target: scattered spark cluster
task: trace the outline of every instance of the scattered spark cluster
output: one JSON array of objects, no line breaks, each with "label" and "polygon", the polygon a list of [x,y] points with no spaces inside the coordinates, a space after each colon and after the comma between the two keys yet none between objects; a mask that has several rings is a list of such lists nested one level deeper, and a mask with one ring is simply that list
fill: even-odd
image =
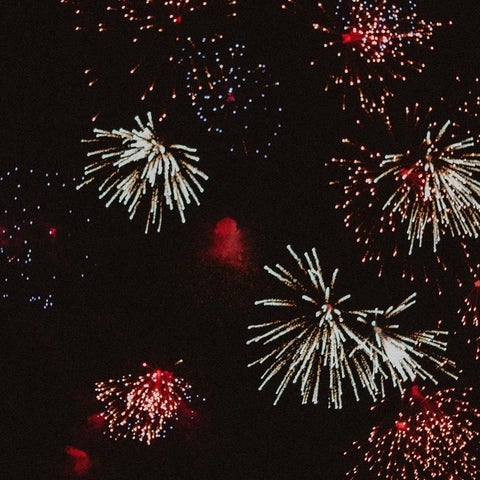
[{"label": "scattered spark cluster", "polygon": [[287,10],[291,8],[302,11],[314,29],[322,34],[323,39],[322,52],[318,52],[312,64],[327,64],[332,71],[327,73],[328,78],[326,88],[341,87],[344,97],[344,108],[346,99],[352,91],[358,97],[362,108],[371,111],[383,108],[385,97],[392,95],[389,80],[406,80],[408,71],[421,71],[426,67],[420,59],[419,50],[432,50],[431,39],[436,28],[441,26],[441,22],[430,22],[419,17],[416,5],[413,0],[399,4],[386,0],[342,0],[334,2],[320,2],[310,8],[302,7],[302,1],[286,0],[281,6]]},{"label": "scattered spark cluster", "polygon": [[[289,384],[300,382],[303,403],[318,403],[323,370],[328,377],[328,405],[342,409],[343,383],[348,381],[358,401],[358,386],[365,388],[375,400],[380,391],[376,376],[381,375],[382,379],[388,376],[383,367],[387,365],[393,385],[401,389],[404,382],[419,378],[437,381],[419,362],[422,358],[432,361],[438,369],[453,376],[449,371],[455,364],[445,358],[429,355],[421,350],[420,346],[424,345],[445,351],[445,343],[437,339],[446,332],[434,330],[417,332],[410,336],[397,333],[398,326],[388,323],[381,327],[379,319],[380,314],[387,322],[414,304],[413,294],[396,307],[390,307],[385,310],[376,309],[350,310],[344,309],[342,305],[351,295],[345,295],[338,298],[333,293],[338,270],[334,271],[330,282],[325,281],[315,248],[300,258],[289,245],[289,251],[300,269],[301,279],[278,263],[275,269],[264,267],[270,274],[291,290],[291,296],[284,298],[273,298],[257,301],[256,305],[261,305],[294,309],[294,317],[286,319],[280,318],[271,322],[250,326],[249,329],[268,329],[264,332],[249,340],[248,344],[260,342],[272,347],[272,351],[249,365],[269,364],[262,376],[261,390],[275,375],[284,375],[276,391],[275,405]],[[369,324],[373,327],[374,339],[361,331],[360,324]]]},{"label": "scattered spark cluster", "polygon": [[[192,13],[210,6],[217,9],[224,9],[228,15],[236,16],[236,0],[103,0],[60,0],[61,3],[72,5],[75,9],[75,13],[84,20],[81,24],[77,25],[76,29],[81,30],[94,26],[100,33],[113,28],[118,28],[117,23],[125,22],[133,26],[137,32],[153,30],[158,33],[164,32],[171,25],[181,25],[187,16]],[[138,37],[132,40],[137,41]]]},{"label": "scattered spark cluster", "polygon": [[[57,287],[73,272],[81,279],[84,275],[84,264],[89,258],[83,251],[81,260],[66,248],[65,239],[79,226],[70,228],[78,219],[65,197],[70,188],[73,193],[75,179],[63,180],[58,172],[43,172],[33,169],[25,170],[17,166],[13,169],[0,175],[0,187],[4,193],[2,203],[3,207],[0,216],[0,295],[4,302],[14,300],[40,306],[44,309],[52,308]],[[30,196],[35,191],[35,197]]]},{"label": "scattered spark cluster", "polygon": [[190,60],[191,66],[187,72],[187,86],[192,104],[199,119],[208,127],[208,131],[223,135],[231,145],[231,152],[241,145],[246,156],[252,153],[267,156],[266,152],[272,145],[272,141],[278,134],[281,127],[280,121],[282,109],[276,101],[278,82],[273,81],[266,65],[254,62],[247,54],[245,45],[241,44],[227,46],[219,38],[209,39],[204,38],[198,45],[192,43],[193,51]]},{"label": "scattered spark cluster", "polygon": [[[96,54],[97,58],[84,71],[88,85],[92,87],[101,101],[106,102],[106,91],[111,91],[111,85],[115,84],[127,74],[132,91],[136,89],[140,101],[153,100],[156,106],[166,109],[168,104],[177,97],[179,69],[189,64],[184,62],[189,52],[190,36],[201,30],[204,35],[216,36],[219,18],[236,16],[236,0],[230,0],[109,0],[61,0],[62,3],[73,5],[79,20],[75,30],[96,30],[101,33],[110,32],[108,38],[114,44],[113,48],[105,41],[99,43]],[[122,42],[126,40],[134,44],[129,46],[124,55],[118,56],[115,52],[126,49]],[[92,121],[98,120],[99,112],[92,116]]]},{"label": "scattered spark cluster", "polygon": [[112,438],[116,440],[122,437],[140,441],[149,445],[158,438],[164,438],[167,432],[173,428],[173,423],[178,419],[180,408],[191,401],[191,386],[184,380],[175,376],[171,371],[157,369],[142,376],[135,378],[130,375],[120,378],[96,383],[97,398],[104,406],[103,414],[107,428],[106,433]]},{"label": "scattered spark cluster", "polygon": [[469,335],[467,342],[470,343],[475,343],[476,347],[476,359],[480,360],[480,338],[479,334],[480,320],[480,279],[478,274],[479,268],[477,265],[477,273],[473,281],[473,284],[466,298],[462,307],[457,312],[461,317],[461,321],[464,326],[469,327],[473,330],[473,338]]},{"label": "scattered spark cluster", "polygon": [[196,149],[179,144],[166,144],[155,128],[151,113],[147,113],[147,123],[142,122],[139,117],[135,117],[138,129],[129,130],[121,128],[110,131],[95,129],[96,138],[87,142],[101,143],[101,148],[88,153],[88,156],[99,156],[100,160],[87,166],[84,171],[86,179],[78,188],[94,181],[99,173],[106,172],[108,176],[98,187],[100,199],[107,199],[106,207],[117,201],[126,206],[131,220],[144,202],[147,206],[146,234],[152,225],[159,232],[161,228],[164,205],[170,210],[177,210],[183,223],[185,220],[184,210],[192,201],[199,205],[197,192],[204,192],[200,180],[207,180],[208,176],[190,162],[199,162]]},{"label": "scattered spark cluster", "polygon": [[480,411],[472,406],[468,400],[470,390],[466,390],[459,397],[453,389],[441,390],[432,395],[424,395],[418,386],[414,385],[403,395],[402,408],[395,422],[374,427],[365,446],[357,443],[356,447],[362,455],[364,463],[356,466],[346,475],[350,480],[376,477],[385,480],[425,480],[433,478],[444,480],[456,479],[471,480],[477,479],[480,472],[474,452],[478,444]]},{"label": "scattered spark cluster", "polygon": [[[475,136],[463,131],[461,126],[447,119],[438,122],[430,119],[431,110],[425,113],[417,105],[412,109],[406,108],[406,122],[396,124],[387,116],[387,125],[391,134],[403,131],[402,145],[393,147],[382,147],[379,141],[378,150],[347,140],[343,141],[356,149],[355,158],[336,158],[332,161],[348,172],[347,180],[343,185],[345,200],[340,206],[346,210],[345,224],[355,230],[358,242],[367,246],[364,260],[383,261],[383,257],[400,256],[405,265],[413,263],[412,257],[419,251],[430,250],[443,271],[447,267],[440,254],[451,248],[450,244],[441,251],[441,243],[452,239],[467,260],[469,255],[465,248],[465,240],[478,238],[480,234],[480,150]],[[386,235],[392,237],[393,252],[383,251],[391,242],[385,242]]]}]

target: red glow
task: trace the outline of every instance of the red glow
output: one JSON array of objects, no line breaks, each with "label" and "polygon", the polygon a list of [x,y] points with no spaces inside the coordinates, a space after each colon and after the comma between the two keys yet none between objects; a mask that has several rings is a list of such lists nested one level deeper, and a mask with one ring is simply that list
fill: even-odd
[{"label": "red glow", "polygon": [[396,420],[395,425],[397,429],[402,431],[406,431],[408,427],[407,423],[404,421],[397,421]]},{"label": "red glow", "polygon": [[413,398],[423,401],[425,400],[425,398],[417,385],[413,385],[411,388],[411,394]]},{"label": "red glow", "polygon": [[228,92],[226,96],[226,102],[229,103],[235,103],[236,101],[236,99],[234,95],[230,92]]},{"label": "red glow", "polygon": [[93,414],[88,416],[87,418],[87,422],[88,428],[94,431],[98,431],[102,430],[105,422],[103,415],[100,413],[95,413]]},{"label": "red glow", "polygon": [[238,268],[242,267],[244,264],[245,247],[242,232],[238,227],[237,222],[233,219],[229,217],[226,217],[217,222],[214,229],[213,245],[209,252],[210,256],[228,265]]},{"label": "red glow", "polygon": [[181,15],[178,16],[173,18],[173,23],[180,24],[182,23],[183,19]]},{"label": "red glow", "polygon": [[69,465],[67,466],[66,473],[70,475],[77,476],[82,476],[88,473],[91,467],[91,462],[90,458],[87,453],[82,450],[76,448],[72,446],[67,446],[64,451],[69,457]]},{"label": "red glow", "polygon": [[55,227],[50,227],[48,231],[48,235],[53,238],[55,238],[57,234],[57,228]]},{"label": "red glow", "polygon": [[355,43],[360,41],[363,40],[364,36],[361,32],[356,31],[354,28],[353,30],[347,33],[343,33],[342,36],[342,43],[345,44]]},{"label": "red glow", "polygon": [[474,287],[476,288],[480,288],[480,280],[476,280],[474,283]]},{"label": "red glow", "polygon": [[229,217],[226,217],[219,221],[218,221],[215,227],[214,232],[216,236],[227,236],[238,235],[239,231],[236,221]]},{"label": "red glow", "polygon": [[400,171],[400,176],[401,180],[407,182],[418,189],[423,189],[424,181],[421,173],[417,171],[413,168],[410,169],[406,168],[402,168]]}]

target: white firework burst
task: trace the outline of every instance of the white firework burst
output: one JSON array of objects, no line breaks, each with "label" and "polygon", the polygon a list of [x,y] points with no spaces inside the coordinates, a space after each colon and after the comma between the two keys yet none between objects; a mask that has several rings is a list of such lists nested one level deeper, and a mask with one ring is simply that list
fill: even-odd
[{"label": "white firework burst", "polygon": [[87,166],[84,171],[86,179],[78,188],[95,181],[99,172],[108,172],[108,176],[98,187],[100,199],[106,199],[107,208],[115,201],[127,206],[131,219],[135,216],[140,206],[144,201],[148,206],[145,234],[152,224],[159,233],[161,228],[164,204],[171,210],[177,209],[182,222],[185,222],[184,210],[192,201],[199,205],[198,192],[204,191],[199,179],[207,180],[208,176],[190,162],[198,162],[199,158],[196,154],[197,149],[178,144],[167,145],[156,132],[151,113],[147,113],[148,121],[144,124],[137,115],[135,119],[139,129],[128,130],[123,128],[110,131],[98,129],[94,130],[96,138],[86,142],[102,143],[111,140],[112,144],[88,153],[88,156],[99,156],[100,160]]},{"label": "white firework burst", "polygon": [[295,383],[300,382],[303,404],[310,400],[317,404],[319,399],[321,374],[325,371],[329,378],[328,382],[329,392],[328,405],[338,409],[342,408],[343,382],[349,380],[355,396],[359,400],[358,385],[365,387],[374,399],[376,388],[370,366],[362,358],[350,355],[353,346],[370,351],[370,345],[348,325],[347,317],[365,317],[365,312],[343,310],[343,303],[350,298],[349,294],[336,299],[333,291],[338,270],[335,270],[329,283],[325,281],[315,249],[305,253],[302,260],[289,245],[287,248],[305,277],[305,282],[297,278],[289,271],[277,263],[275,270],[265,266],[266,271],[279,280],[292,291],[292,297],[283,299],[274,298],[257,301],[256,305],[261,305],[299,309],[299,313],[289,320],[276,320],[272,322],[249,326],[249,329],[268,329],[266,333],[261,334],[249,340],[248,344],[259,342],[268,345],[275,341],[281,341],[280,345],[276,347],[269,353],[249,365],[270,363],[262,376],[261,390],[276,374],[283,375],[276,392],[275,405],[290,382]]},{"label": "white firework burst", "polygon": [[[375,347],[369,350],[373,354],[370,359],[373,363],[373,370],[375,374],[380,373],[383,394],[383,381],[386,377],[384,366],[385,365],[393,385],[403,391],[405,382],[428,379],[437,385],[438,382],[432,373],[423,366],[422,362],[429,362],[438,370],[456,379],[458,378],[453,372],[456,363],[441,355],[425,352],[422,347],[426,347],[444,352],[448,343],[439,339],[449,334],[447,331],[437,330],[421,330],[406,334],[399,333],[400,325],[392,323],[392,319],[412,306],[415,302],[415,293],[405,299],[396,307],[390,306],[384,310],[378,309],[372,310],[373,320],[360,319],[361,322],[368,324],[373,328],[373,334],[371,340]],[[360,353],[364,354],[364,350]]]}]

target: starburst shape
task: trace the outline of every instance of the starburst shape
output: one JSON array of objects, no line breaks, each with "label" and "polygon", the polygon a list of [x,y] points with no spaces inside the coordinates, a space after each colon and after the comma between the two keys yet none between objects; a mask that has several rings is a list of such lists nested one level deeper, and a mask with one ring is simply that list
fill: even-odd
[{"label": "starburst shape", "polygon": [[98,129],[94,130],[96,138],[86,142],[101,143],[101,148],[88,153],[88,156],[99,156],[100,160],[87,166],[84,171],[86,179],[78,188],[93,182],[100,173],[107,172],[108,176],[98,187],[100,199],[107,199],[106,206],[110,206],[115,200],[127,207],[131,220],[144,202],[147,206],[146,234],[152,225],[158,233],[161,229],[164,205],[170,210],[176,209],[180,216],[182,222],[186,222],[184,212],[187,205],[193,202],[199,205],[198,192],[204,192],[200,180],[208,180],[207,175],[190,162],[199,162],[195,148],[179,144],[167,144],[161,137],[154,125],[151,113],[147,113],[147,123],[142,122],[139,117],[135,117],[138,129],[128,130],[123,128],[110,131]]},{"label": "starburst shape", "polygon": [[105,382],[96,382],[96,391],[97,399],[104,405],[103,416],[107,427],[106,432],[112,439],[128,438],[149,444],[159,438],[164,438],[168,430],[173,429],[173,424],[178,418],[180,407],[191,402],[191,386],[184,380],[175,376],[171,371],[157,369],[142,376],[135,378],[131,375],[125,376],[120,379],[112,379]]},{"label": "starburst shape", "polygon": [[456,479],[473,480],[478,477],[479,471],[477,460],[474,454],[479,435],[478,428],[480,417],[480,411],[467,401],[472,389],[463,391],[459,396],[454,389],[441,390],[431,395],[425,395],[416,384],[402,395],[402,406],[396,420],[374,427],[365,446],[358,442],[354,443],[363,460],[346,475],[351,480],[376,477],[386,480],[425,480],[433,478],[444,480]]},{"label": "starburst shape", "polygon": [[249,365],[270,363],[262,376],[261,390],[275,375],[282,375],[281,381],[276,391],[275,405],[277,403],[289,383],[300,383],[302,403],[319,403],[320,381],[324,371],[328,378],[328,405],[342,409],[343,385],[345,381],[349,382],[358,401],[358,386],[364,387],[375,398],[376,388],[370,366],[349,353],[355,346],[368,351],[370,346],[349,324],[353,318],[366,316],[364,312],[344,309],[344,303],[350,298],[349,294],[338,297],[333,293],[338,270],[335,270],[329,282],[325,280],[315,249],[305,253],[301,259],[289,245],[287,248],[299,267],[302,279],[298,278],[283,266],[277,264],[275,269],[265,267],[268,273],[284,284],[291,292],[291,296],[283,299],[273,298],[257,301],[255,305],[261,305],[294,309],[294,318],[285,320],[279,319],[272,322],[249,326],[249,329],[268,329],[265,333],[260,334],[249,340],[248,344],[260,342],[268,346],[278,341],[280,345],[274,346],[272,351]]},{"label": "starburst shape", "polygon": [[[389,134],[394,135],[397,151],[388,150],[393,148],[377,145],[378,150],[346,139],[344,143],[355,148],[355,158],[334,158],[333,163],[347,169],[348,177],[343,186],[345,201],[337,206],[346,210],[345,225],[354,228],[359,243],[366,244],[365,260],[377,260],[383,263],[384,256],[400,256],[405,265],[413,265],[415,256],[428,249],[442,270],[449,268],[442,255],[450,256],[452,251],[460,250],[459,255],[468,265],[468,253],[465,243],[480,237],[480,153],[475,136],[450,119],[432,120],[432,108],[425,112],[417,104],[413,109],[407,108],[404,122],[393,123],[390,116],[386,116],[386,124]],[[428,281],[428,272],[424,271],[424,276]]]},{"label": "starburst shape", "polygon": [[325,73],[327,77],[326,89],[338,88],[343,92],[344,106],[347,99],[352,100],[356,96],[361,107],[368,111],[382,109],[386,98],[393,95],[392,82],[396,80],[405,81],[410,72],[421,72],[425,67],[421,52],[433,50],[431,40],[435,30],[442,26],[441,22],[435,22],[420,18],[415,1],[402,2],[358,0],[323,1],[306,6],[303,1],[287,0],[282,3],[283,9],[298,12],[321,36],[321,43],[313,56],[312,65],[329,65]]},{"label": "starburst shape", "polygon": [[[383,380],[390,378],[393,385],[404,392],[404,385],[415,381],[428,379],[435,384],[439,383],[432,372],[422,364],[430,363],[437,370],[455,379],[459,378],[455,374],[455,363],[437,352],[445,352],[447,348],[447,342],[441,339],[449,334],[445,330],[424,330],[414,331],[407,334],[401,332],[400,323],[394,323],[397,316],[411,307],[415,302],[415,293],[404,299],[398,306],[390,306],[383,310],[378,308],[369,312],[369,317],[358,319],[363,323],[370,326],[372,331],[369,337],[375,348],[369,349],[372,356],[370,360],[373,364],[373,372],[379,375],[382,386],[382,393],[384,394]],[[364,354],[364,350],[360,350],[360,354]],[[430,352],[425,351],[425,346]]]}]

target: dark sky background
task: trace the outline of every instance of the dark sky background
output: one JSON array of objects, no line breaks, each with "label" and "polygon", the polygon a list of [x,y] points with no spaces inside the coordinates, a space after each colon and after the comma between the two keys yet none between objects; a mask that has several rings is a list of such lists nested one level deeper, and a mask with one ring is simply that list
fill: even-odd
[{"label": "dark sky background", "polygon": [[[69,445],[86,451],[93,464],[85,478],[94,480],[213,479],[303,479],[342,480],[349,464],[343,453],[354,440],[366,440],[371,427],[396,413],[398,396],[392,391],[388,408],[373,414],[367,394],[357,404],[347,390],[342,411],[327,410],[325,404],[301,406],[298,388],[290,386],[276,407],[272,406],[275,383],[258,393],[261,368],[246,366],[264,350],[246,346],[248,325],[270,319],[274,312],[254,305],[254,300],[285,292],[261,267],[278,263],[294,267],[284,246],[291,243],[299,254],[315,246],[327,273],[339,266],[338,292],[352,293],[351,306],[391,305],[417,290],[419,303],[411,309],[417,326],[434,326],[439,319],[458,335],[452,338],[449,355],[465,370],[457,384],[478,386],[478,368],[455,313],[466,291],[448,288],[440,298],[434,289],[387,275],[379,280],[374,266],[361,264],[362,251],[343,224],[341,212],[333,208],[341,197],[328,184],[331,173],[323,165],[338,151],[342,137],[354,131],[353,121],[361,111],[341,112],[338,95],[324,93],[321,71],[307,67],[315,44],[300,16],[283,13],[273,0],[245,2],[235,23],[219,22],[230,40],[244,42],[255,59],[265,61],[279,82],[278,101],[283,107],[283,128],[267,160],[229,153],[225,140],[209,136],[197,121],[184,96],[168,107],[173,141],[199,147],[202,168],[210,174],[200,206],[186,209],[187,224],[180,224],[174,213],[166,212],[161,234],[144,235],[142,218],[130,222],[121,206],[105,209],[92,188],[56,190],[45,196],[43,186],[20,172],[23,188],[18,192],[27,206],[42,201],[45,218],[59,230],[54,245],[32,271],[32,288],[45,289],[45,272],[54,267],[60,274],[54,288],[55,306],[45,311],[15,297],[2,305],[2,356],[6,359],[4,392],[7,439],[14,448],[6,467],[9,479],[68,479],[68,458],[63,449]],[[2,102],[3,119],[2,174],[18,165],[22,171],[58,171],[65,180],[81,176],[88,148],[79,141],[92,136],[91,116],[101,110],[96,126],[133,128],[133,115],[160,111],[161,94],[142,104],[131,80],[116,73],[140,52],[119,31],[103,37],[94,32],[73,32],[78,20],[70,9],[54,0],[7,0],[2,9],[2,34],[4,46]],[[88,426],[88,418],[101,409],[94,396],[94,382],[131,373],[142,374],[142,362],[169,368],[180,358],[184,362],[173,371],[190,382],[205,401],[198,406],[198,415],[193,425],[180,424],[167,439],[148,446],[130,441],[113,442]],[[453,26],[440,30],[435,37],[435,51],[426,56],[427,70],[399,88],[398,105],[419,100],[428,103],[448,91],[456,74],[478,76],[479,22],[477,1],[425,0],[422,9],[430,18],[453,19]],[[209,255],[215,245],[215,224],[226,216],[237,221],[242,262],[230,265]],[[82,71],[93,63],[103,67],[106,80],[96,94],[88,89]],[[14,194],[14,182],[5,182],[2,198],[8,205]],[[61,213],[66,204],[72,205],[73,215]],[[453,383],[440,375],[442,387]]]}]

